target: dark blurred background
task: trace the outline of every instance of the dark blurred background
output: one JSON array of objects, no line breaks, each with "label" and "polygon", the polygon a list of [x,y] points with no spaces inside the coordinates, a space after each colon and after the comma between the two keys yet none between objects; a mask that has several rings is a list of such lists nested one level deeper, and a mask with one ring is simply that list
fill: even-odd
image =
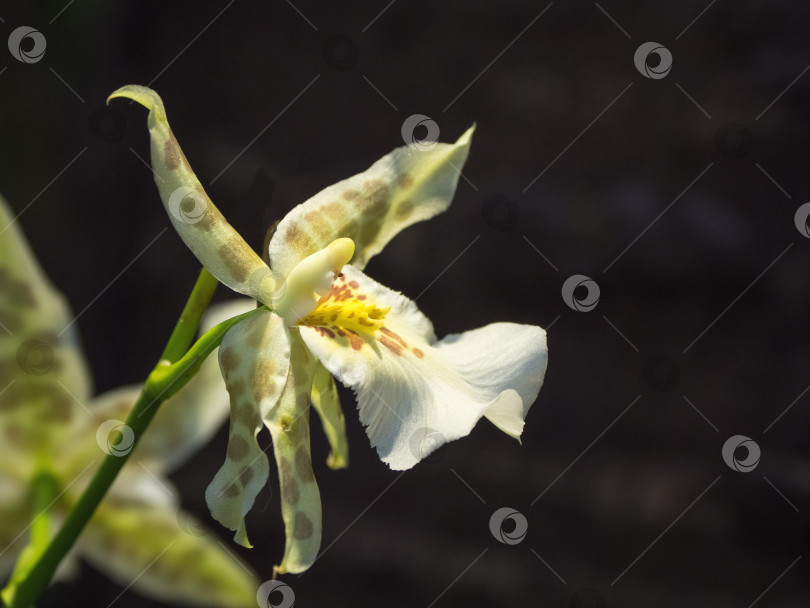
[{"label": "dark blurred background", "polygon": [[[440,336],[504,320],[549,326],[550,364],[545,385],[528,417],[522,447],[484,421],[468,436],[402,476],[387,469],[370,448],[348,392],[342,393],[351,443],[351,468],[333,473],[325,467],[326,443],[314,422],[313,457],[324,505],[324,554],[306,575],[286,577],[299,606],[712,606],[805,606],[810,588],[810,464],[807,437],[810,420],[810,237],[796,227],[796,213],[810,197],[810,8],[799,3],[710,1],[678,2],[388,2],[103,2],[59,0],[0,7],[2,39],[22,24],[39,30],[48,41],[45,56],[27,65],[0,48],[0,188],[15,210],[43,265],[77,312],[86,308],[78,322],[99,392],[143,379],[155,361],[197,275],[198,264],[172,230],[162,208],[148,168],[146,111],[121,99],[105,110],[105,96],[125,83],[149,84],[162,95],[175,133],[213,201],[257,249],[268,226],[319,189],[362,170],[402,142],[401,123],[416,112],[435,119],[446,142],[477,121],[472,151],[450,212],[399,235],[367,269],[375,279],[418,299]],[[281,556],[284,541],[274,472],[248,523],[255,550],[238,550],[266,580]],[[175,476],[186,507],[204,518],[203,491],[223,459],[225,430]],[[108,606],[121,589],[86,566],[78,583],[53,587],[41,605]],[[528,523],[528,535],[516,545],[501,544],[490,532],[490,516],[504,505],[520,512]],[[760,463],[748,473],[733,469],[749,455],[742,446],[723,462],[722,445],[734,435],[748,436],[761,451]],[[633,54],[647,41],[660,47],[636,68]],[[129,592],[115,606],[153,605]],[[565,302],[563,286],[573,274],[590,278],[574,280]]]}]

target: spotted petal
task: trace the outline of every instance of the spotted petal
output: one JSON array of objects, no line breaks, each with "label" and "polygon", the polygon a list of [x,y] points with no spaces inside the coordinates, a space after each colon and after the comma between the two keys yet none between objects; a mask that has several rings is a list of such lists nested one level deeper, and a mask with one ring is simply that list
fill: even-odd
[{"label": "spotted petal", "polygon": [[282,515],[285,523],[285,549],[282,561],[274,570],[278,573],[300,573],[310,567],[315,560],[320,546],[322,527],[322,511],[319,491],[311,465],[309,421],[310,397],[317,360],[308,352],[297,331],[291,331],[291,356],[289,374],[285,388],[278,405],[263,418],[272,436],[274,453],[279,473]]},{"label": "spotted petal", "polygon": [[50,282],[37,261],[22,231],[21,225],[5,201],[0,196],[0,468],[20,477],[27,477],[35,463],[35,457],[15,458],[12,454],[22,451],[32,454],[39,452],[50,452],[52,446],[60,444],[81,422],[82,412],[79,403],[86,400],[91,391],[91,379],[75,332],[76,328],[70,308],[62,295]]},{"label": "spotted petal", "polygon": [[463,166],[468,156],[474,126],[463,134],[455,144],[438,143],[428,149],[405,146],[396,149],[376,162],[367,171],[330,186],[294,209],[280,222],[269,246],[269,253],[274,271],[286,276],[299,261],[320,250],[339,237],[351,237],[357,246],[351,264],[360,269],[398,233],[414,223],[428,219],[446,210],[450,205]]},{"label": "spotted petal", "polygon": [[108,100],[119,97],[129,98],[143,105],[149,110],[148,123],[151,141],[151,155],[153,172],[161,198],[175,229],[200,262],[221,282],[236,291],[267,302],[274,283],[269,269],[226,220],[210,199],[192,170],[168,123],[163,102],[155,91],[139,85],[127,85],[114,92]]},{"label": "spotted petal", "polygon": [[258,444],[256,437],[263,425],[262,419],[275,408],[286,382],[290,364],[290,340],[288,331],[280,317],[268,311],[261,311],[237,324],[225,336],[220,347],[219,362],[231,402],[229,438],[226,460],[206,490],[206,500],[214,518],[228,528],[236,531],[235,540],[246,546],[250,546],[245,529],[244,518],[267,481],[269,470],[267,457]]},{"label": "spotted petal", "polygon": [[[141,501],[135,502],[121,496],[119,492],[113,492],[99,507],[80,538],[78,545],[81,554],[97,569],[105,573],[122,586],[164,602],[201,606],[255,607],[257,581],[245,564],[216,541],[216,536],[207,531],[193,517],[179,509],[173,500]],[[160,495],[166,488],[157,488],[145,495]]]},{"label": "spotted petal", "polygon": [[411,300],[375,282],[353,267],[346,266],[334,286],[343,298],[359,298],[364,302],[390,308],[383,321],[383,327],[371,333],[354,333],[339,327],[301,327],[301,334],[307,345],[329,371],[357,393],[359,413],[368,435],[383,461],[398,470],[410,468],[442,444],[467,435],[481,417],[486,416],[512,436],[520,437],[525,415],[536,398],[543,381],[547,362],[546,332],[537,326],[498,323],[436,341],[431,323]]}]

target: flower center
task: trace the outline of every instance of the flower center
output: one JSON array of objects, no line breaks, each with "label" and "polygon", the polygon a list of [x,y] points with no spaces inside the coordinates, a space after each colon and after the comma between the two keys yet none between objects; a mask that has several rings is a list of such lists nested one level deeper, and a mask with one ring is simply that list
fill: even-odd
[{"label": "flower center", "polygon": [[383,327],[383,321],[391,307],[381,308],[368,301],[366,295],[356,293],[359,285],[356,281],[346,282],[345,275],[340,274],[333,283],[329,293],[320,298],[314,310],[298,320],[297,325],[316,327],[330,327],[334,329],[343,329],[371,335],[377,330]]}]

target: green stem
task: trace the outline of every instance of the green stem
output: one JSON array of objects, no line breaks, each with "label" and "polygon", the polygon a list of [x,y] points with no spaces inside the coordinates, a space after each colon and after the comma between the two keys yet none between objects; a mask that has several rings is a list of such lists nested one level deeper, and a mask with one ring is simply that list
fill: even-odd
[{"label": "green stem", "polygon": [[160,359],[174,363],[185,354],[196,335],[202,313],[204,312],[219,282],[204,268],[203,268],[188,299]]},{"label": "green stem", "polygon": [[27,546],[20,553],[8,583],[2,594],[3,600],[9,600],[14,597],[18,584],[28,576],[32,566],[45,549],[50,541],[53,523],[49,509],[59,497],[59,485],[57,480],[49,470],[44,469],[34,475],[31,482],[30,493],[31,511],[30,540]]},{"label": "green stem", "polygon": [[59,494],[59,485],[57,480],[50,471],[43,471],[35,476],[32,482],[33,506],[34,517],[31,527],[31,545],[37,554],[43,551],[47,546],[52,534],[52,523],[48,510],[52,505]]},{"label": "green stem", "polygon": [[9,585],[2,593],[2,598],[12,608],[28,608],[48,585],[58,565],[73,545],[123,466],[158,409],[158,405],[176,392],[192,378],[206,357],[218,346],[229,329],[244,318],[256,312],[252,311],[228,320],[212,328],[192,346],[188,347],[199,325],[200,318],[212,296],[216,282],[207,271],[203,270],[164,351],[164,356],[147,378],[139,397],[126,422],[134,433],[135,443],[132,450],[121,456],[108,455],[69,514],[63,525],[27,572],[26,576],[16,583],[16,590]]}]

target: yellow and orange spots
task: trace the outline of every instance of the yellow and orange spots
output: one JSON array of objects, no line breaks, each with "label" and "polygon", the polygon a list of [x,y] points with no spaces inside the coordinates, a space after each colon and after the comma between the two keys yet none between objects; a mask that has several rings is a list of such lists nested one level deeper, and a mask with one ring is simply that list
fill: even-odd
[{"label": "yellow and orange spots", "polygon": [[298,321],[298,325],[313,327],[317,329],[321,335],[327,335],[331,338],[335,338],[335,332],[339,329],[371,335],[383,326],[383,321],[391,307],[381,308],[372,303],[367,301],[367,295],[356,293],[359,285],[356,281],[346,282],[345,276],[341,274],[332,284],[329,293],[321,297],[313,311]]}]

